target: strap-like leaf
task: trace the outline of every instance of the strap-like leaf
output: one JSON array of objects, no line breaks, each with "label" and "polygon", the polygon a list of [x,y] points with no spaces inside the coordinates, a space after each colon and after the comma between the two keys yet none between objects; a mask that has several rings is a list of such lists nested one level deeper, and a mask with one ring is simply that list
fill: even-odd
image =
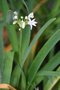
[{"label": "strap-like leaf", "polygon": [[52,59],[48,61],[48,63],[40,70],[52,70],[56,68],[60,63],[60,50],[58,53],[51,58]]},{"label": "strap-like leaf", "polygon": [[11,85],[15,87],[18,86],[19,81],[20,79],[21,71],[19,65],[16,65],[12,73],[11,80]]},{"label": "strap-like leaf", "polygon": [[47,71],[39,71],[37,75],[37,77],[42,76],[60,76],[60,72],[58,71],[49,71],[45,70]]},{"label": "strap-like leaf", "polygon": [[13,25],[7,25],[7,29],[9,30],[7,30],[9,38],[10,41],[14,51],[17,52],[18,52],[18,44],[17,35],[15,29]]},{"label": "strap-like leaf", "polygon": [[32,41],[25,54],[24,55],[23,59],[21,60],[23,60],[22,63],[22,68],[24,64],[24,63],[28,56],[32,48],[32,47],[36,42],[42,34],[50,24],[54,21],[55,21],[56,18],[52,18],[54,19],[51,19],[41,28]]},{"label": "strap-like leaf", "polygon": [[28,71],[28,77],[29,87],[31,83],[36,75],[37,72],[39,68],[43,62],[45,58],[48,54],[50,51],[60,39],[60,30],[59,30],[55,32],[53,36],[52,34],[52,36],[45,44],[39,52],[33,61]]},{"label": "strap-like leaf", "polygon": [[[50,71],[56,68],[60,63],[60,52],[59,52],[50,59],[52,60],[48,60],[50,61],[41,69],[41,71],[46,70],[50,70]],[[30,87],[33,88],[37,86],[45,77],[46,76],[39,76],[37,75],[39,72],[36,74],[36,76],[33,82],[32,81],[33,86]]]},{"label": "strap-like leaf", "polygon": [[3,75],[2,78],[3,76],[3,81],[1,82],[6,83],[10,83],[11,74],[12,70],[13,60],[14,56],[14,52],[5,52],[5,59],[3,71]]},{"label": "strap-like leaf", "polygon": [[0,22],[0,83],[2,80],[2,74],[4,63],[4,52],[3,39],[3,24],[4,23]]},{"label": "strap-like leaf", "polygon": [[6,20],[9,8],[8,5],[7,0],[1,0],[1,8],[3,13],[3,17],[6,23]]},{"label": "strap-like leaf", "polygon": [[24,55],[24,53],[25,53],[28,46],[30,42],[30,39],[31,31],[29,27],[30,26],[26,26],[26,27],[22,32],[23,37],[22,38],[22,55]]},{"label": "strap-like leaf", "polygon": [[[53,77],[49,78],[47,82],[44,87],[44,90],[52,90],[52,89],[55,85],[60,79],[60,76],[55,76],[57,77]],[[60,72],[60,67],[56,70]]]}]

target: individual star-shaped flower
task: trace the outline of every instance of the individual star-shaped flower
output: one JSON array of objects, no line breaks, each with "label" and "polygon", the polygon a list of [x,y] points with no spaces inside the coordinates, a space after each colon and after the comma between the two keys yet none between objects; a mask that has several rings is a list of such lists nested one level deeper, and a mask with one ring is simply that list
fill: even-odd
[{"label": "individual star-shaped flower", "polygon": [[32,21],[30,18],[28,22],[28,23],[30,26],[30,27],[32,31],[32,27],[35,26],[36,26],[37,23],[34,18]]}]

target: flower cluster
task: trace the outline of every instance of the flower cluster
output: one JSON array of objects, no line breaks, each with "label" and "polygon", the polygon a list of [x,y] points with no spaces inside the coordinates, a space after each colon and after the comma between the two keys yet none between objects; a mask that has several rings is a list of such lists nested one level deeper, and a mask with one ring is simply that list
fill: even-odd
[{"label": "flower cluster", "polygon": [[26,25],[30,25],[31,31],[32,29],[33,28],[31,27],[36,26],[37,22],[35,20],[33,12],[29,14],[30,15],[23,17],[22,15],[19,19],[18,16],[18,14],[15,10],[13,18],[13,24],[18,24],[19,26],[19,30],[24,29]]}]

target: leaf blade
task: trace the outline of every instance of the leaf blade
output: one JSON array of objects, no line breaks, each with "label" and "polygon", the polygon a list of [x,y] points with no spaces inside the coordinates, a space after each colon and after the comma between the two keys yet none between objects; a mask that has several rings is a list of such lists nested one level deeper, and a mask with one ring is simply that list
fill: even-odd
[{"label": "leaf blade", "polygon": [[5,60],[3,72],[3,83],[8,83],[9,85],[11,76],[12,68],[13,64],[14,52],[5,52]]},{"label": "leaf blade", "polygon": [[52,18],[54,19],[51,19],[47,22],[46,23],[39,31],[36,35],[32,41],[25,54],[23,58],[22,67],[23,67],[25,61],[30,52],[32,47],[36,42],[42,34],[51,23],[56,20],[56,18]]},{"label": "leaf blade", "polygon": [[8,23],[7,28],[7,30],[9,38],[10,41],[14,51],[17,52],[18,52],[18,44],[17,35],[15,29],[13,25],[9,25]]},{"label": "leaf blade", "polygon": [[[33,61],[33,62],[30,67],[28,71],[28,81],[30,82],[29,86],[30,85],[34,78],[38,70],[45,58],[49,52],[60,39],[60,35],[59,37],[60,33],[60,30],[59,30],[54,33],[56,34],[53,34],[53,35],[45,44],[39,52]],[[33,73],[32,71],[33,69]],[[47,48],[48,48],[48,49],[47,50]],[[37,60],[38,60],[38,61],[37,62]]]},{"label": "leaf blade", "polygon": [[4,51],[3,38],[3,26],[4,26],[3,22],[0,22],[0,82],[2,82],[2,74],[4,63]]}]

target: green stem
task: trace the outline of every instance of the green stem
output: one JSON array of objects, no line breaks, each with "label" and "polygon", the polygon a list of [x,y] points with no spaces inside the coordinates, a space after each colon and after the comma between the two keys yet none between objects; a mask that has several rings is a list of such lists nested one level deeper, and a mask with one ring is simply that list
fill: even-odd
[{"label": "green stem", "polygon": [[20,30],[20,34],[19,43],[19,58],[20,66],[21,66],[22,54],[22,30]]}]

